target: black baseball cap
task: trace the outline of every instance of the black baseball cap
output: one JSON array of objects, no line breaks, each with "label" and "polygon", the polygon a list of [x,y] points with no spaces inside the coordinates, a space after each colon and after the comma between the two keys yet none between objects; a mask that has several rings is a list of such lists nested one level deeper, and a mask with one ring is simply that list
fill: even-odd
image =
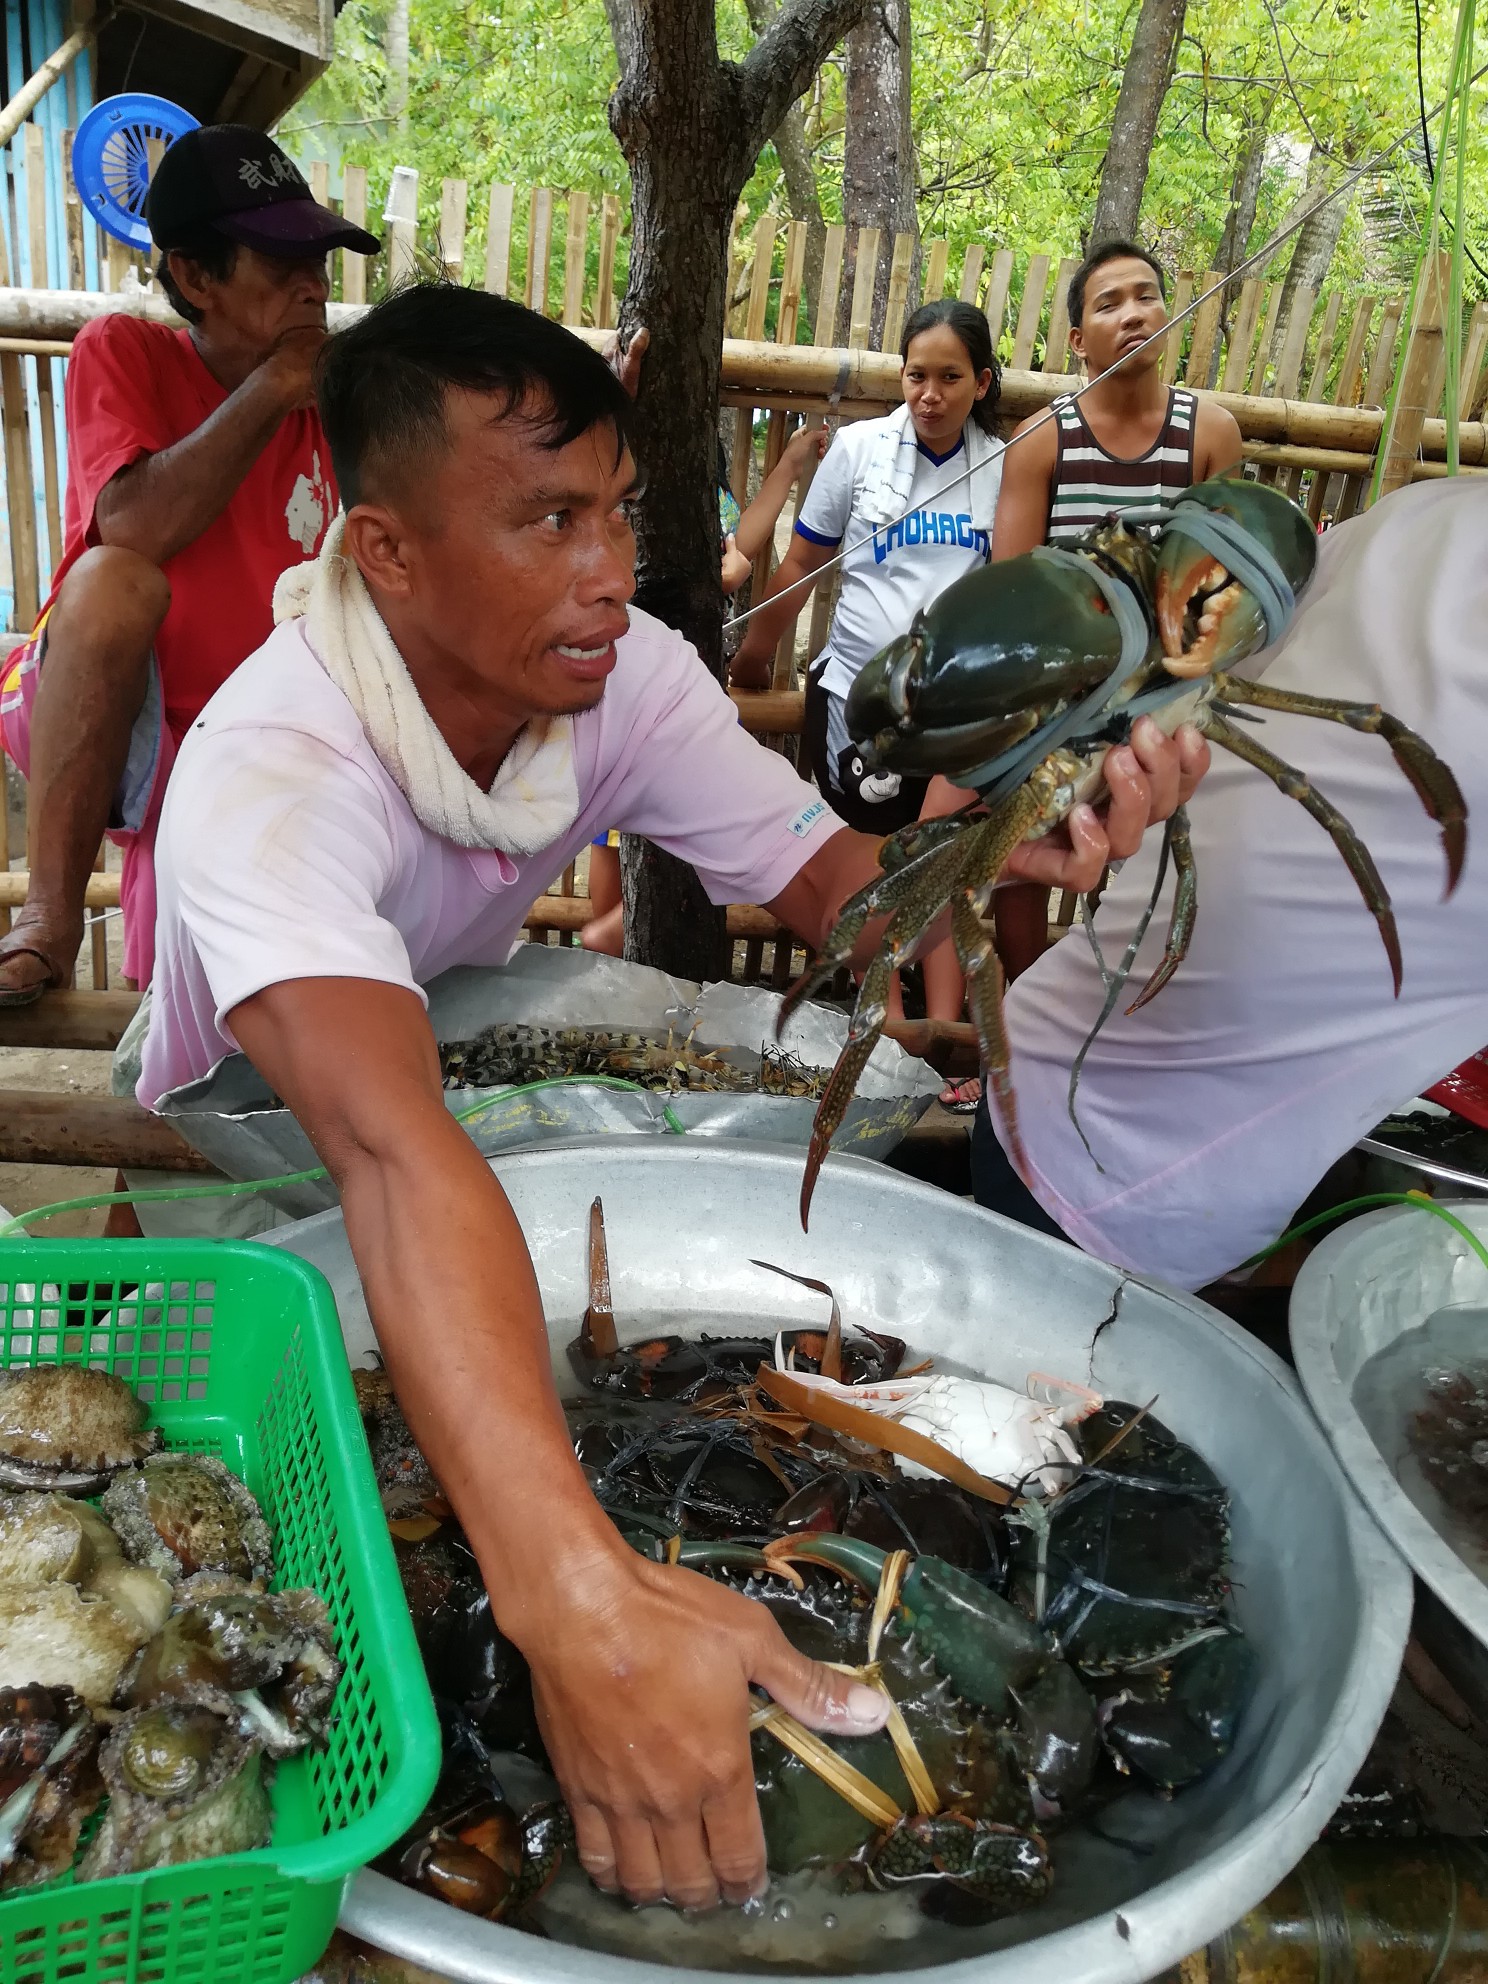
[{"label": "black baseball cap", "polygon": [[202,126],[177,138],[166,150],[148,188],[145,213],[155,245],[162,251],[187,246],[208,228],[269,255],[314,257],[341,246],[369,256],[379,250],[378,238],[317,203],[299,169],[272,139],[252,127],[234,124]]}]

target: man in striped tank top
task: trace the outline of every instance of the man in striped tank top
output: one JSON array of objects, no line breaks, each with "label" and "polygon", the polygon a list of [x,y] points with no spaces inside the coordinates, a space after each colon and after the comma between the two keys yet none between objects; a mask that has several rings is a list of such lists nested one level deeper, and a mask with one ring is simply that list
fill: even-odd
[{"label": "man in striped tank top", "polygon": [[1139,347],[1167,324],[1164,273],[1145,250],[1119,239],[1094,248],[1069,282],[1069,344],[1091,378],[1120,367],[1077,400],[1057,403],[1054,422],[1036,414],[1022,424],[1006,455],[992,545],[993,560],[1078,537],[1124,507],[1172,497],[1193,483],[1237,469],[1243,441],[1233,415],[1186,389],[1165,387],[1159,372],[1163,343]]}]

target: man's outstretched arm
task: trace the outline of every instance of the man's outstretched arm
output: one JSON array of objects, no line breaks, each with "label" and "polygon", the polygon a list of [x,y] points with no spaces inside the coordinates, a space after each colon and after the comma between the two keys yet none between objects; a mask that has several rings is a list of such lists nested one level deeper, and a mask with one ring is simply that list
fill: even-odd
[{"label": "man's outstretched arm", "polygon": [[411,1430],[465,1527],[491,1596],[494,1621],[528,1658],[543,1735],[575,1822],[580,1859],[595,1882],[641,1901],[669,1898],[683,1907],[744,1900],[762,1890],[767,1876],[748,1740],[751,1685],[763,1688],[810,1726],[855,1735],[881,1726],[887,1699],[794,1652],[765,1608],[695,1574],[645,1560],[627,1546],[594,1500],[573,1452],[554,1384],[539,1290],[517,1218],[485,1160],[444,1107],[434,1039],[418,997],[401,987],[365,979],[313,978],[283,982],[242,1001],[228,1018],[238,1043],[306,1130],[340,1190],[351,1245],[388,1370]]}]

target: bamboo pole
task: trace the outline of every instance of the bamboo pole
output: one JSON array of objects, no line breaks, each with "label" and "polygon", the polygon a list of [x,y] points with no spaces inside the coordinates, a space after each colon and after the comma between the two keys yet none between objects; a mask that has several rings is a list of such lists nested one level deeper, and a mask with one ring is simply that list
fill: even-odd
[{"label": "bamboo pole", "polygon": [[[57,428],[52,359],[40,355],[34,359],[38,421],[42,461],[43,501],[47,532],[47,575],[54,571],[61,560],[63,544],[61,495],[57,443]],[[29,251],[35,287],[49,289],[49,234],[46,195],[46,150],[44,133],[35,123],[25,126],[24,142]]]},{"label": "bamboo pole", "polygon": [[1432,400],[1440,394],[1439,378],[1443,361],[1443,321],[1450,281],[1450,256],[1443,250],[1428,265],[1423,276],[1417,310],[1407,346],[1400,389],[1388,433],[1381,438],[1385,456],[1378,490],[1381,497],[1410,482],[1410,464],[1416,459],[1426,418],[1437,410]]},{"label": "bamboo pole", "polygon": [[[723,392],[752,396],[751,405],[777,397],[792,408],[873,412],[902,403],[898,355],[811,345],[781,346],[772,342],[728,339],[723,348],[720,378]],[[1367,453],[1377,445],[1384,417],[1377,406],[1318,405],[1299,400],[1218,392],[1203,395],[1234,413],[1246,438],[1280,444],[1347,448]],[[39,339],[54,340],[58,356],[73,333],[99,316],[121,313],[164,324],[178,322],[162,297],[133,294],[121,297],[82,292],[16,290],[0,284],[0,356],[5,356],[7,339],[17,350],[33,351]],[[1004,372],[1003,407],[1010,417],[1020,418],[1081,385],[1079,377],[1009,368]],[[1467,422],[1462,429],[1462,460],[1474,466],[1488,462],[1488,430],[1482,422]],[[1445,422],[1428,417],[1422,428],[1422,447],[1427,460],[1444,456]],[[355,321],[361,312],[335,305],[330,315],[334,328]],[[605,343],[603,331],[584,327],[575,333],[597,350]]]},{"label": "bamboo pole", "polygon": [[568,191],[565,242],[563,323],[576,328],[582,321],[583,298],[587,269],[588,218],[590,199],[588,192],[580,189]]},{"label": "bamboo pole", "polygon": [[883,329],[879,347],[886,352],[898,351],[906,312],[910,279],[915,249],[915,238],[907,232],[898,232],[894,238]]},{"label": "bamboo pole", "polygon": [[1061,372],[1065,370],[1069,327],[1068,294],[1070,281],[1079,266],[1078,258],[1066,257],[1060,261],[1050,308],[1050,322],[1045,348],[1043,371]]},{"label": "bamboo pole", "polygon": [[833,337],[844,265],[846,237],[846,228],[839,224],[828,225],[825,233],[822,276],[815,321],[812,328],[812,342],[818,346],[830,346]]},{"label": "bamboo pole", "polygon": [[7,515],[10,537],[15,625],[23,631],[30,631],[40,610],[35,509],[27,409],[21,358],[11,353],[0,354],[0,421],[4,430],[6,477]]},{"label": "bamboo pole", "polygon": [[487,292],[504,296],[510,292],[510,272],[515,188],[511,184],[493,182],[489,188],[484,283]]},{"label": "bamboo pole", "polygon": [[1228,392],[1243,392],[1247,380],[1250,353],[1254,340],[1256,323],[1262,304],[1262,285],[1258,278],[1244,279],[1231,322],[1225,363],[1221,377],[1222,389]]},{"label": "bamboo pole", "polygon": [[1208,299],[1200,305],[1192,320],[1193,328],[1184,380],[1187,385],[1201,389],[1207,389],[1220,328],[1223,293],[1214,287],[1221,279],[1219,272],[1207,269],[1199,279],[1199,292]]},{"label": "bamboo pole", "polygon": [[66,244],[66,288],[79,290],[86,288],[86,272],[84,210],[74,180],[71,158],[74,132],[65,129],[61,134],[61,165],[64,205],[64,225]]},{"label": "bamboo pole", "polygon": [[1014,265],[1012,250],[1002,249],[994,254],[988,281],[984,310],[991,330],[994,347],[998,344],[1006,327],[1007,310]]},{"label": "bamboo pole", "polygon": [[19,1088],[6,1091],[4,1111],[0,1111],[0,1162],[153,1169],[187,1173],[215,1173],[215,1167],[193,1150],[167,1121],[148,1112],[130,1098],[107,1095],[60,1094]]},{"label": "bamboo pole", "polygon": [[[808,230],[805,222],[793,220],[788,225],[785,258],[776,328],[776,343],[785,346],[794,345],[797,336]],[[800,616],[799,606],[777,642],[772,671],[772,685],[778,689],[788,688],[793,675],[795,646]],[[811,479],[809,472],[803,477],[796,493],[795,512],[797,516]],[[756,599],[764,597],[761,589],[751,595]],[[768,560],[765,569],[767,579],[769,567]],[[760,970],[756,962],[755,975]]]},{"label": "bamboo pole", "polygon": [[606,329],[616,324],[615,290],[615,264],[621,221],[620,201],[617,195],[606,193],[603,197],[601,219],[598,282],[594,321],[597,328]]},{"label": "bamboo pole", "polygon": [[1011,363],[1014,369],[1025,370],[1031,368],[1049,275],[1050,257],[1046,254],[1035,254],[1029,259],[1013,343]]},{"label": "bamboo pole", "polygon": [[882,230],[865,226],[857,230],[854,263],[854,276],[848,327],[847,342],[849,348],[858,349],[866,347],[870,340],[873,296],[882,241]]},{"label": "bamboo pole", "polygon": [[1265,385],[1279,317],[1282,292],[1282,284],[1278,283],[1269,286],[1266,292],[1263,325],[1256,348],[1254,361],[1249,380],[1249,391],[1254,395],[1260,395]]},{"label": "bamboo pole", "polygon": [[[762,339],[768,306],[777,218],[772,211],[766,210],[755,227],[752,275],[745,322],[746,337],[756,343]],[[753,418],[751,409],[742,406],[736,413],[730,467],[732,492],[742,511],[749,499],[749,472],[752,455]]]},{"label": "bamboo pole", "polygon": [[[365,227],[367,214],[367,177],[365,167],[346,165],[343,169],[342,214],[347,221],[359,227]],[[342,252],[342,299],[347,306],[365,304],[367,258],[354,252]]]},{"label": "bamboo pole", "polygon": [[1461,421],[1470,419],[1481,403],[1484,365],[1488,357],[1488,301],[1479,301],[1473,309],[1466,341],[1459,385],[1458,412]]},{"label": "bamboo pole", "polygon": [[74,32],[55,52],[45,59],[0,111],[0,147],[8,145],[38,102],[75,62],[80,54],[92,45],[96,32],[96,23],[90,23]]},{"label": "bamboo pole", "polygon": [[947,241],[942,237],[929,242],[922,288],[922,301],[927,303],[939,300],[944,295],[949,250]]},{"label": "bamboo pole", "polygon": [[[1183,338],[1187,320],[1175,322],[1164,345],[1161,374],[1165,382],[1172,383],[1178,378]],[[1194,276],[1192,271],[1181,271],[1176,280],[1170,315],[1180,320],[1193,295]]]},{"label": "bamboo pole", "polygon": [[546,314],[548,303],[548,288],[553,208],[553,191],[547,188],[533,188],[530,193],[524,299],[528,307],[541,314]]},{"label": "bamboo pole", "polygon": [[447,279],[458,283],[463,279],[468,198],[468,183],[464,178],[442,180],[439,232],[439,259]]},{"label": "bamboo pole", "polygon": [[[399,220],[388,223],[388,271],[390,282],[396,285],[411,280],[416,272],[416,222]],[[411,182],[413,190],[413,209],[417,211],[418,172],[411,170]]]},{"label": "bamboo pole", "polygon": [[[959,300],[975,305],[982,277],[984,258],[984,250],[980,244],[973,243],[966,249],[958,292]],[[994,337],[998,334],[994,325]]]},{"label": "bamboo pole", "polygon": [[[1306,395],[1309,400],[1318,401],[1322,399],[1337,339],[1337,331],[1343,300],[1343,290],[1335,288],[1328,297],[1318,331],[1313,364]],[[1302,489],[1302,470],[1292,470],[1283,480],[1283,486],[1290,499],[1300,500]],[[1319,476],[1314,478],[1314,491],[1326,480]]]}]

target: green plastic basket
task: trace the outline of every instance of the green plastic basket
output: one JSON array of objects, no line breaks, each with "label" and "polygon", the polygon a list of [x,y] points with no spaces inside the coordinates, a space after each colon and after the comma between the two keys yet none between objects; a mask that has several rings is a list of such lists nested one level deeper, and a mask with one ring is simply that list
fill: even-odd
[{"label": "green plastic basket", "polygon": [[148,1403],[169,1447],[217,1455],[255,1491],[275,1536],[277,1586],[314,1586],[329,1607],[345,1671],[334,1701],[328,1746],[276,1770],[272,1844],[260,1850],[89,1883],[64,1879],[0,1900],[0,1984],[277,1984],[300,1975],[319,1958],[335,1925],[346,1877],[391,1844],[417,1818],[433,1787],[441,1757],[438,1726],[382,1514],[329,1286],[317,1271],[287,1254],[243,1243],[17,1241],[0,1242],[0,1366],[82,1363],[117,1373]]}]

